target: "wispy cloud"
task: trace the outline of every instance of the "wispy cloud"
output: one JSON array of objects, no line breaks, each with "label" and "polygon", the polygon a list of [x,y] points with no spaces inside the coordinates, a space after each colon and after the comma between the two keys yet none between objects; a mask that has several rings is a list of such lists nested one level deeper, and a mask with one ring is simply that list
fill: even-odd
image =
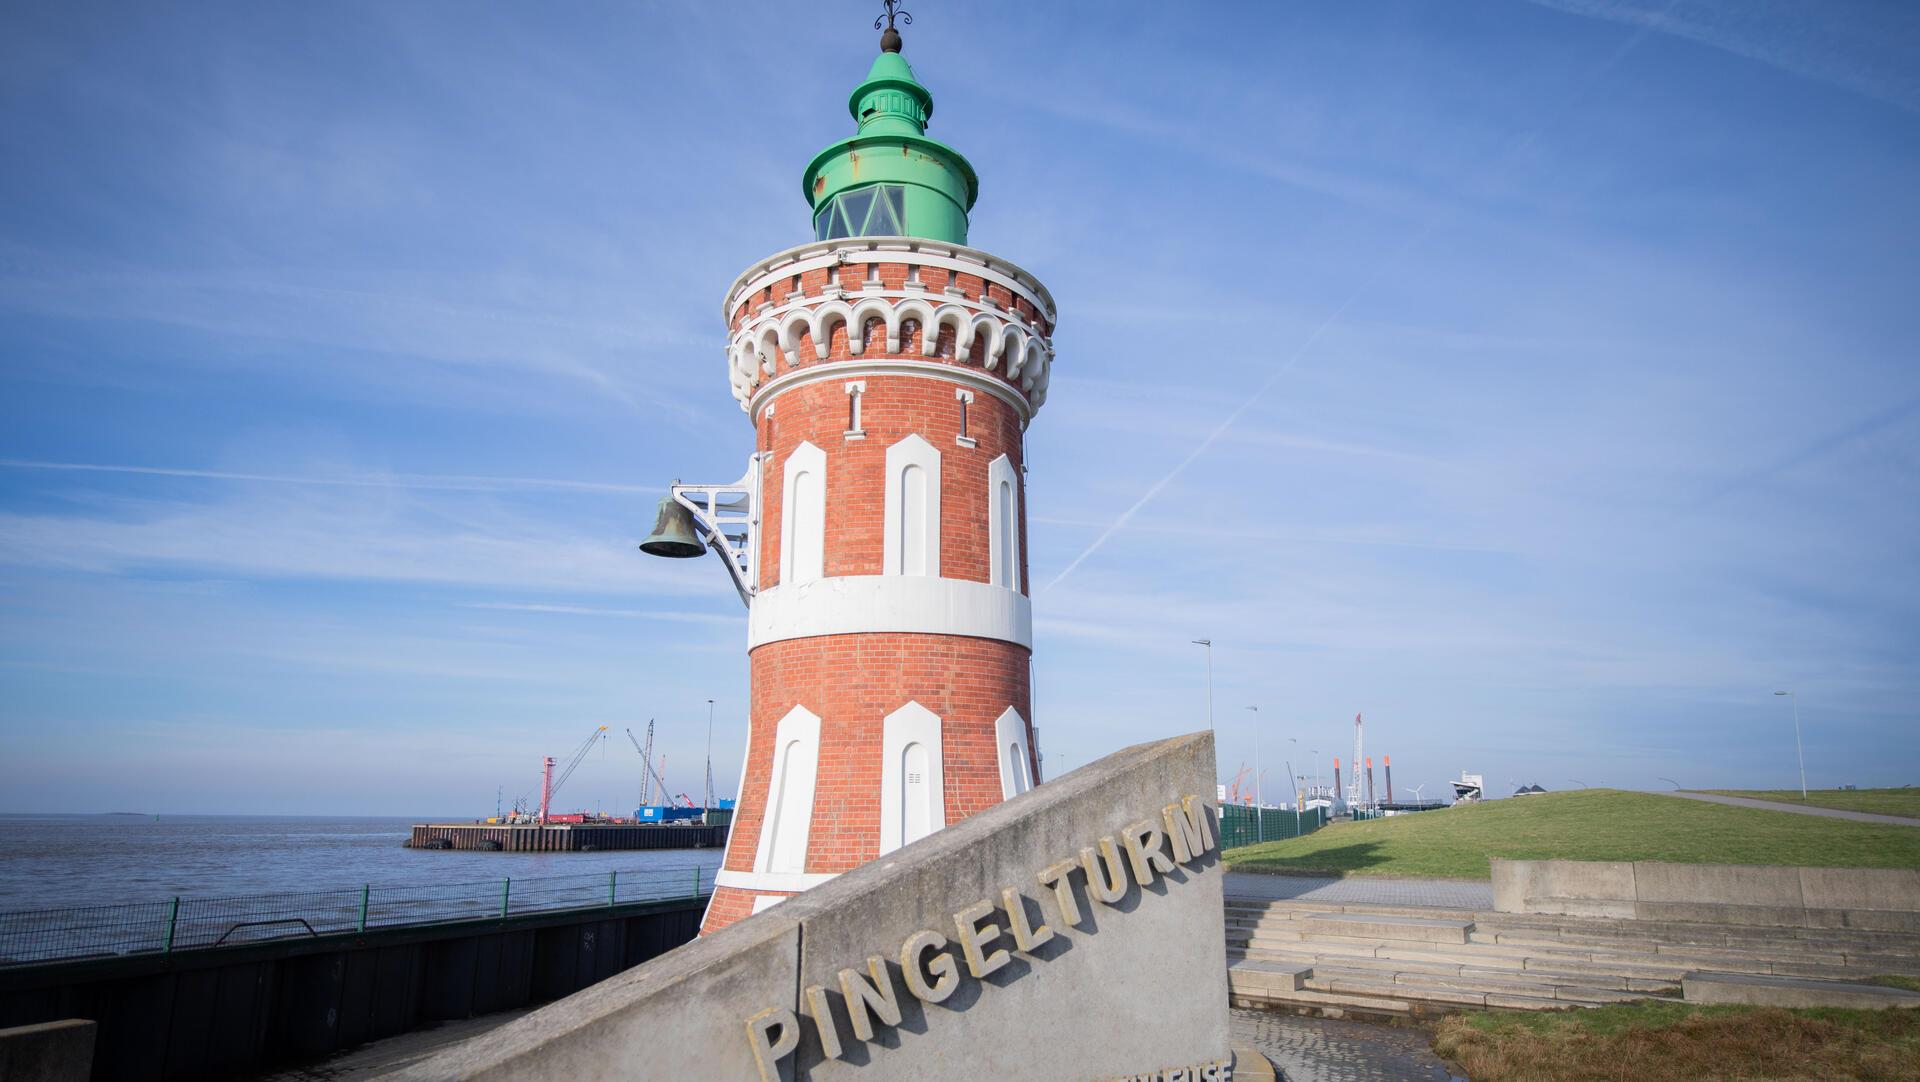
[{"label": "wispy cloud", "polygon": [[665,491],[664,487],[560,479],[402,473],[357,475],[310,475],[263,473],[193,468],[54,462],[0,458],[0,468],[41,471],[121,474],[244,482],[256,482],[305,486],[469,492],[501,492],[523,490],[542,490],[659,495]]},{"label": "wispy cloud", "polygon": [[1655,0],[1527,0],[1538,5],[1581,16],[1648,28],[1768,65],[1913,112],[1920,111],[1920,22],[1912,5],[1862,3],[1855,0],[1690,0],[1684,3],[1666,3]]}]

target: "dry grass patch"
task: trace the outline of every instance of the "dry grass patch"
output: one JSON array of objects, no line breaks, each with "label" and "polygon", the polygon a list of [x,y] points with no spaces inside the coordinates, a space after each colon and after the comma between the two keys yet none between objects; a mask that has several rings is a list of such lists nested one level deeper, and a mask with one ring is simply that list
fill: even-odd
[{"label": "dry grass patch", "polygon": [[1803,1080],[1825,1082],[1920,1082],[1920,1010],[1806,1010],[1651,1003],[1552,1013],[1491,1012],[1460,1015],[1443,1020],[1437,1027],[1434,1049],[1479,1082],[1746,1082],[1750,1080]]}]

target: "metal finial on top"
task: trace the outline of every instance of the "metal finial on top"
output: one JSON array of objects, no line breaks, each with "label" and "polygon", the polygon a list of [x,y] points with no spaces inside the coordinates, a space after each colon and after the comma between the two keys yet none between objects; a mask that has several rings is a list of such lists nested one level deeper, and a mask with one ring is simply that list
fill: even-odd
[{"label": "metal finial on top", "polygon": [[874,29],[879,30],[884,29],[881,40],[881,51],[898,53],[902,47],[902,39],[895,26],[896,19],[909,25],[914,21],[910,13],[899,8],[900,0],[883,0],[885,10],[883,15],[875,19]]}]

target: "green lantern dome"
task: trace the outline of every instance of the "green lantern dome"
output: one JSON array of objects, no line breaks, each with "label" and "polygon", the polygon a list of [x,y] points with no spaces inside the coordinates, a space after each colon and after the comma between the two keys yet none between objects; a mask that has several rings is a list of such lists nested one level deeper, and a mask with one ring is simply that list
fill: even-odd
[{"label": "green lantern dome", "polygon": [[814,213],[814,239],[827,240],[851,236],[908,236],[965,244],[967,240],[968,214],[977,196],[979,178],[961,153],[923,134],[933,109],[932,94],[918,82],[899,51],[899,35],[890,30],[866,78],[853,90],[848,107],[858,125],[856,135],[827,147],[812,159],[803,176],[803,190]]}]

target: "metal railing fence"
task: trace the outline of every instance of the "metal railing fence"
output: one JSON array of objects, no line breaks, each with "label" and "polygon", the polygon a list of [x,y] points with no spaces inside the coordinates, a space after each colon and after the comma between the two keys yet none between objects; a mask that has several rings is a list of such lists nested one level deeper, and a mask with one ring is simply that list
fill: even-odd
[{"label": "metal railing fence", "polygon": [[213,898],[176,897],[166,901],[105,906],[0,912],[0,967],[93,957],[159,953],[469,919],[480,919],[678,898],[698,899],[711,889],[711,871],[700,864],[572,875],[381,886],[375,883],[339,890],[275,893]]},{"label": "metal railing fence", "polygon": [[1320,829],[1327,823],[1326,809],[1318,807],[1299,811],[1268,808],[1260,809],[1239,805],[1223,804],[1219,810],[1220,848],[1226,849],[1268,841],[1282,840],[1302,836]]}]

